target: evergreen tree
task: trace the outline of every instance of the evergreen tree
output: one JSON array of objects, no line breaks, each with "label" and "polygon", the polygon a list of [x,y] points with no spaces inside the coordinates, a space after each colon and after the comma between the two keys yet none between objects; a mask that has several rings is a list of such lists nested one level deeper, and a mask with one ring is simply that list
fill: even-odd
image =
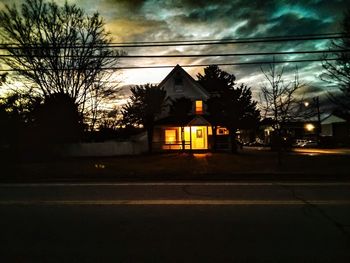
[{"label": "evergreen tree", "polygon": [[208,110],[209,114],[212,116],[214,129],[213,128],[214,138],[214,150],[216,142],[215,143],[216,128],[218,125],[226,127],[229,131],[231,142],[231,148],[232,152],[237,152],[236,133],[238,129],[254,128],[258,124],[260,117],[260,113],[257,107],[257,102],[252,99],[252,94],[250,88],[243,84],[236,86],[235,82],[235,76],[219,69],[216,65],[206,67],[204,76],[197,74],[198,81],[205,89],[211,93],[211,97],[207,100]]},{"label": "evergreen tree", "polygon": [[123,116],[123,123],[128,126],[138,126],[142,125],[147,131],[148,145],[149,152],[151,153],[153,148],[152,146],[153,134],[154,123],[156,119],[162,112],[166,105],[166,91],[162,89],[155,85],[148,84],[142,85],[131,88],[132,95],[130,98],[130,102],[126,104],[123,108],[122,112]]}]

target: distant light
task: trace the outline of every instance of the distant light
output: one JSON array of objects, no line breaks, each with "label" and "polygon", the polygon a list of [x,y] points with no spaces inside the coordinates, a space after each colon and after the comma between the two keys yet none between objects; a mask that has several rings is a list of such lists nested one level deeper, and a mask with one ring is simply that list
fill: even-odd
[{"label": "distant light", "polygon": [[315,128],[316,127],[312,124],[310,123],[305,125],[305,129],[310,132],[314,130]]},{"label": "distant light", "polygon": [[304,106],[307,107],[311,104],[310,103],[306,101],[305,103],[304,101]]},{"label": "distant light", "polygon": [[105,167],[105,165],[103,164],[95,164],[95,166],[94,164],[95,168],[100,169],[104,169]]}]

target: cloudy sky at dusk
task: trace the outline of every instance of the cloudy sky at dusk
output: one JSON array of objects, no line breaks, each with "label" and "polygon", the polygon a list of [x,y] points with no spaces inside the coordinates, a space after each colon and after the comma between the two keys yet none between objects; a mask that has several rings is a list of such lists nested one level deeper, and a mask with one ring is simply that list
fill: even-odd
[{"label": "cloudy sky at dusk", "polygon": [[[321,0],[299,1],[267,0],[246,1],[242,0],[218,0],[214,1],[200,0],[95,0],[69,0],[68,3],[75,3],[89,12],[98,11],[105,20],[107,28],[111,33],[115,42],[189,40],[236,38],[279,36],[291,36],[307,34],[332,33],[341,31],[341,22],[348,0]],[[186,46],[147,48],[125,48],[129,55],[174,54],[198,54],[291,51],[306,50],[319,50],[328,48],[328,40],[292,42],[240,44],[201,46]],[[118,66],[133,66],[231,63],[262,60],[272,60],[271,56],[255,56],[250,57],[168,58],[122,59]],[[322,72],[320,62],[312,63],[294,63],[286,64],[286,77],[298,65],[301,80],[311,87],[304,91],[316,91],[320,88],[324,90],[329,87],[319,80],[318,75]],[[117,77],[125,84],[159,83],[172,68],[161,69],[135,69],[125,70]],[[227,66],[221,68],[235,74],[239,82],[244,82],[251,86],[253,91],[257,92],[263,80],[259,65]],[[321,55],[303,55],[276,56],[276,60],[316,58]],[[202,66],[197,68],[184,68],[194,77],[199,72],[203,71]],[[7,0],[2,0],[1,5],[14,2]]]}]

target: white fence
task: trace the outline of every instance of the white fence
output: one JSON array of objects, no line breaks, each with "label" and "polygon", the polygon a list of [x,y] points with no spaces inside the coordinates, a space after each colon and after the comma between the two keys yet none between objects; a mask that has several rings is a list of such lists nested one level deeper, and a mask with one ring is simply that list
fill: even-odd
[{"label": "white fence", "polygon": [[109,156],[130,155],[136,155],[144,153],[148,151],[147,138],[146,133],[136,136],[132,139],[127,141],[111,141],[101,142],[79,143],[69,144],[63,145],[55,149],[57,155],[64,157],[105,157]]}]

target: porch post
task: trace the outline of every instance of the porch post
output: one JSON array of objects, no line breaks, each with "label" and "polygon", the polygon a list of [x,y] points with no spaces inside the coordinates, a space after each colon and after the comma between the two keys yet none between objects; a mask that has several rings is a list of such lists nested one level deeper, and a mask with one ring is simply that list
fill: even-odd
[{"label": "porch post", "polygon": [[192,126],[188,126],[190,127],[190,150],[192,150]]},{"label": "porch post", "polygon": [[181,136],[182,148],[183,152],[185,149],[185,139],[184,128],[185,127],[181,126]]},{"label": "porch post", "polygon": [[209,149],[209,141],[208,138],[209,140],[208,133],[208,126],[206,126],[206,149]]}]

